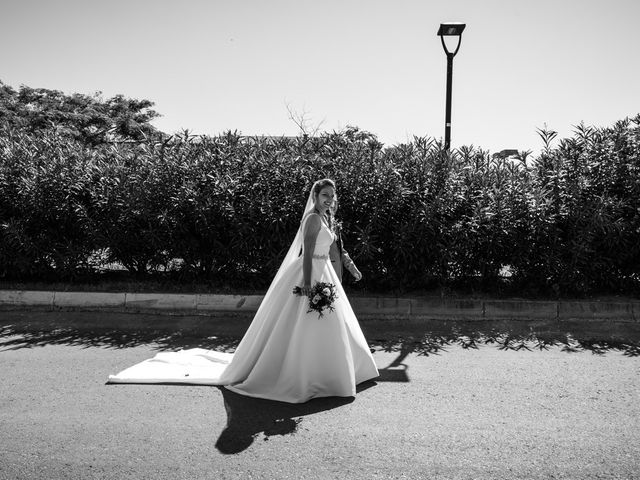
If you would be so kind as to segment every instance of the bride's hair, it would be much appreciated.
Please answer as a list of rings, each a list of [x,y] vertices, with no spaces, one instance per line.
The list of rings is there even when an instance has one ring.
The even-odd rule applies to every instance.
[[[328,186],[332,187],[335,191],[336,186],[334,181],[328,178],[326,178],[316,182],[313,187],[313,194],[316,199],[322,189]],[[334,210],[333,206],[327,210],[327,219],[331,230],[335,229],[334,228]],[[334,206],[338,207],[337,206],[337,196],[334,202]]]
[[[321,190],[327,186],[331,186],[335,190],[336,186],[334,181],[328,178],[324,178],[326,179],[319,180],[314,184],[313,189],[314,196],[317,196],[320,192]]]

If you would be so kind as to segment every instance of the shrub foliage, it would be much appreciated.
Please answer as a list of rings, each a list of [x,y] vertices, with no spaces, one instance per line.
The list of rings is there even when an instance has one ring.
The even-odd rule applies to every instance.
[[[415,137],[411,142],[385,147],[373,134],[350,127],[340,132],[298,137],[243,137],[234,131],[215,136],[143,136],[137,143],[89,143],[54,128],[35,130],[0,121],[0,276],[6,279],[71,278],[115,263],[140,276],[155,272],[237,286],[267,287],[293,237],[310,187],[314,180],[329,176],[338,184],[339,212],[346,246],[365,275],[360,288],[393,291],[412,291],[461,283],[488,290],[504,284],[527,293],[585,294],[592,292],[620,292],[638,287],[640,259],[640,115],[606,128],[576,127],[574,136],[551,147],[556,132],[540,130],[545,147],[536,159],[524,151],[514,161],[470,146],[449,153],[434,139]]]

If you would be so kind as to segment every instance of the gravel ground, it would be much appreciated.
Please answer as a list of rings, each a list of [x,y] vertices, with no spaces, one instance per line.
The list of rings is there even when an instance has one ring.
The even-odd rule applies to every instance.
[[[195,346],[232,349],[246,328],[248,318],[216,319],[113,314],[0,312],[0,479],[311,479],[358,478],[403,479],[640,479],[640,386],[639,325],[599,324],[481,323],[366,321],[362,324],[381,372],[379,380],[361,385],[356,399],[328,398],[297,405],[246,398],[216,387],[161,385],[105,385],[107,376],[164,350]]]

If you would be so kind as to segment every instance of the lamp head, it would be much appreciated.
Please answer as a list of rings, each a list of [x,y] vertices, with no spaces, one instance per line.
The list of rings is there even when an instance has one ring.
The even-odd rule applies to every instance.
[[[442,36],[461,36],[467,24],[455,22],[450,22],[448,23],[444,23],[440,25],[437,35]]]

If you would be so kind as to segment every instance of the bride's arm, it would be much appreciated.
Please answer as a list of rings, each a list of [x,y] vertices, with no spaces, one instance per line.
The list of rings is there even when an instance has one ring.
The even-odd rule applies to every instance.
[[[317,237],[321,227],[321,220],[318,214],[311,214],[305,224],[304,231],[304,236],[303,277],[303,284],[302,291],[303,295],[307,295],[311,287],[312,256],[314,252]]]

